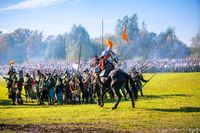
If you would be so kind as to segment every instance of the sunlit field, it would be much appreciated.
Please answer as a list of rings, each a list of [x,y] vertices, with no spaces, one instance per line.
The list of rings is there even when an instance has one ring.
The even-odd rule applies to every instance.
[[[144,87],[144,93],[145,97],[140,97],[136,103],[136,108],[132,109],[131,105],[131,101],[124,101],[124,97],[119,105],[117,110],[113,110],[111,109],[114,104],[114,101],[106,102],[104,108],[101,108],[95,104],[67,105],[59,105],[49,106],[48,104],[41,106],[36,104],[36,100],[34,103],[29,102],[22,105],[11,105],[11,100],[6,97],[7,90],[5,86],[4,78],[0,80],[0,124],[4,126],[8,125],[13,128],[5,131],[25,130],[24,129],[15,127],[15,124],[20,125],[24,125],[24,127],[33,125],[32,130],[38,125],[40,125],[44,128],[47,123],[49,126],[49,130],[64,128],[68,129],[70,131],[85,131],[108,132],[112,131],[117,132],[127,131],[134,132],[134,131],[141,132],[156,132],[163,131],[170,132],[177,131],[179,132],[196,131],[200,132],[200,73],[169,73],[163,74],[159,73]],[[147,79],[153,74],[144,74],[145,79]],[[44,130],[38,130],[41,131],[48,131],[48,129]],[[24,131],[30,131],[28,128]],[[0,132],[3,131],[0,127]]]

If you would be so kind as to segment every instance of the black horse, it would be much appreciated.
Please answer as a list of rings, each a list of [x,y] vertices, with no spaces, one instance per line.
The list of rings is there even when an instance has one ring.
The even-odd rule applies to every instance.
[[[117,108],[120,101],[122,97],[121,92],[120,94],[120,89],[124,86],[126,90],[130,96],[132,102],[132,106],[134,109],[135,105],[134,99],[135,97],[136,100],[138,96],[138,92],[135,86],[132,78],[126,73],[123,70],[119,69],[113,69],[115,70],[111,70],[106,80],[105,79],[105,78],[100,77],[100,82],[101,89],[98,91],[102,92],[100,93],[100,97],[101,103],[99,104],[101,108],[102,107],[104,106],[103,98],[105,93],[111,90],[114,90],[115,94],[117,95],[118,99],[113,108],[111,109],[115,109]],[[129,82],[132,88],[133,93],[132,93],[129,87]],[[134,98],[133,95],[133,94],[134,94]]]

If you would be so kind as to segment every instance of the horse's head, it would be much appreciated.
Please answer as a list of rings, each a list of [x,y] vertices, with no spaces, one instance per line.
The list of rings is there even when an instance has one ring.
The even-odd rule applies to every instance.
[[[96,67],[99,63],[99,58],[95,56],[92,60],[90,64],[90,67]]]

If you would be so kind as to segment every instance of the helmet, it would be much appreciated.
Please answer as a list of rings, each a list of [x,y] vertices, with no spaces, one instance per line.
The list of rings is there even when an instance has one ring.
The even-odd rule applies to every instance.
[[[109,39],[106,41],[107,46],[111,49],[113,46],[112,40],[111,42]]]

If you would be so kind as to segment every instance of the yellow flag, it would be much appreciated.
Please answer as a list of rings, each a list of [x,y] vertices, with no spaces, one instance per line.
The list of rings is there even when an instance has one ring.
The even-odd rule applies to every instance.
[[[124,27],[122,35],[122,39],[124,39],[128,45],[128,37],[126,33],[126,25],[124,25]]]

